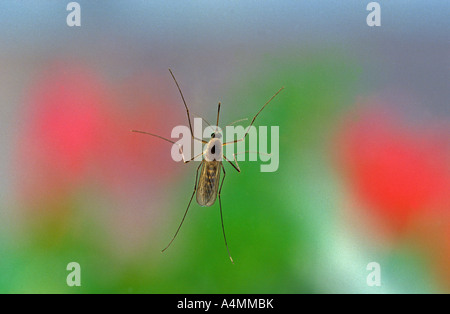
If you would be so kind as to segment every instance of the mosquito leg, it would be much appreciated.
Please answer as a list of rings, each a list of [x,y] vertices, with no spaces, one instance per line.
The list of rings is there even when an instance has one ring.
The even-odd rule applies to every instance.
[[[216,125],[216,132],[218,132],[219,118],[221,104],[219,101],[218,106],[217,120]]]
[[[260,152],[258,151],[246,151],[242,152],[234,153],[233,156],[240,154],[251,153],[252,153],[268,156],[272,156],[272,154]]]
[[[233,264],[234,264],[234,262],[232,258],[229,250],[225,233],[223,218],[221,202],[221,192],[226,174],[226,173],[224,168],[222,164],[223,176],[220,188],[219,187],[219,192],[218,194],[220,211],[222,228],[224,239],[227,251],[230,259]]]
[[[211,125],[208,121],[198,114],[197,114],[193,112],[191,112],[192,114],[193,115],[201,119],[205,122],[207,122],[205,123],[209,126],[211,126]]]
[[[246,152],[233,153],[233,157],[235,164],[234,164],[223,155],[223,158],[232,165],[234,169],[235,169],[239,172],[241,172],[239,165],[236,158],[236,155],[246,153],[255,153],[267,156],[271,156],[273,154],[264,153],[256,151],[244,151]]]
[[[231,144],[234,144],[239,142],[244,141],[245,138],[247,134],[250,127],[250,125],[247,129],[247,130],[243,138],[235,140],[230,142],[226,142],[222,144],[223,146]]]
[[[204,154],[204,152],[195,156],[189,160],[186,160],[184,155],[183,150],[181,145],[171,140],[155,134],[147,132],[135,130],[131,130],[131,132],[139,133],[148,135],[153,136],[159,138],[163,140],[179,146],[179,150],[182,156],[183,162],[186,163],[187,163]]]
[[[227,125],[228,126],[232,126],[232,125],[237,123],[240,122],[248,120],[248,118],[242,118],[244,119],[240,119],[233,122]]]
[[[153,136],[161,139],[165,141],[169,142],[173,144],[175,144],[177,143],[173,141],[164,137],[151,133],[143,131],[135,130],[131,130],[131,132],[139,133]]]
[[[258,112],[253,118],[250,124],[247,128],[246,132],[243,137],[244,138],[233,141],[225,143],[222,145],[226,145],[239,142],[244,140],[248,133],[250,129],[257,117],[266,106],[285,88],[283,87],[282,87],[268,100]]]
[[[181,152],[183,157],[183,161],[185,164],[190,162],[191,161],[195,160],[196,158],[203,155],[205,153],[203,152],[195,156],[188,160],[184,160],[184,155],[182,151]]]
[[[184,96],[178,83],[171,69],[169,69],[169,71],[178,89],[185,107],[187,114],[188,121],[192,139],[199,141],[200,141],[205,144],[207,143],[207,141],[194,137],[194,135],[191,122],[188,106],[187,105]]]
[[[241,171],[239,167],[238,163],[234,154],[233,155],[235,162],[235,164],[234,164],[223,155],[223,158],[232,165],[234,169],[240,173]]]
[[[197,169],[195,182],[194,189],[186,210],[183,217],[181,222],[175,234],[172,239],[169,243],[162,251],[163,252],[169,247],[176,237],[184,221],[191,204],[193,198],[197,189],[198,174],[199,170],[203,163],[202,161]]]

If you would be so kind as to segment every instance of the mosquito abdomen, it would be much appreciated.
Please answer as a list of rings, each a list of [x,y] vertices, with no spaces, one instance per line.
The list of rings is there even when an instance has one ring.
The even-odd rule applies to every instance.
[[[220,174],[222,163],[219,161],[204,161],[202,167],[198,184],[196,196],[196,200],[199,205],[207,207],[213,205],[217,197],[218,189],[219,188]]]

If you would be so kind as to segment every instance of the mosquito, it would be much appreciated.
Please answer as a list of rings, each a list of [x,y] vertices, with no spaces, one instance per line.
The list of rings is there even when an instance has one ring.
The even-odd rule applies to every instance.
[[[233,154],[234,164],[223,153],[223,146],[239,142],[244,141],[250,129],[257,117],[261,112],[285,87],[280,88],[262,107],[255,115],[242,138],[229,142],[222,143],[221,139],[222,135],[217,130],[211,134],[209,141],[195,137],[193,132],[189,110],[181,89],[171,69],[168,69],[177,87],[186,110],[187,117],[192,140],[199,141],[207,146],[201,153],[185,161],[181,146],[180,149],[185,164],[191,162],[202,155],[202,160],[197,168],[195,180],[194,189],[182,219],[174,235],[169,243],[162,251],[163,252],[170,246],[177,236],[183,224],[195,194],[197,203],[203,207],[209,207],[215,204],[218,197],[220,211],[222,230],[226,248],[231,262],[234,263],[229,250],[226,237],[223,219],[221,200],[221,193],[226,174],[222,160],[228,162],[239,174],[241,171],[236,158],[237,153]],[[170,139],[151,133],[137,130],[132,130],[132,132],[141,133],[159,138],[173,144],[178,144]],[[218,127],[221,104],[219,101],[218,106],[216,127]],[[233,124],[247,119],[241,119],[232,123]],[[221,180],[221,173],[224,174]],[[221,156],[221,158],[216,158],[216,156]]]

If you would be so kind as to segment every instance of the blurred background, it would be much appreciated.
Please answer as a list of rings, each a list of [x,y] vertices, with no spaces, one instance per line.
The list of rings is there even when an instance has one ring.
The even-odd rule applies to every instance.
[[[0,6],[0,123],[0,293],[450,293],[450,55],[448,1],[381,1],[381,27],[369,27],[366,23],[368,1],[124,1],[81,1],[81,27],[67,27],[67,1],[29,1],[1,1]],[[222,102],[221,125],[252,116],[282,85],[286,88],[260,115],[255,124],[280,127],[280,167],[275,173],[260,173],[260,162],[240,162],[241,174],[225,164],[227,175],[221,195],[228,246],[236,264],[230,264],[223,240],[218,204],[204,209],[194,203],[177,238],[166,252],[161,253],[177,229],[194,186],[196,163],[184,165],[170,159],[171,144],[158,139],[129,132],[135,128],[169,137],[173,126],[187,124],[184,108],[168,68],[173,69],[192,112],[214,121],[218,102]],[[81,264],[81,287],[66,286],[67,266],[71,261]],[[381,269],[381,286],[369,287],[366,282],[369,262],[379,262]]]

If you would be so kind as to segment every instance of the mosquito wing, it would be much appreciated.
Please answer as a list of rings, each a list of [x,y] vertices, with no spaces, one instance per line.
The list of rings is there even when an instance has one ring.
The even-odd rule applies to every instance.
[[[204,161],[202,167],[198,184],[196,197],[197,203],[201,206],[212,206],[215,202],[217,196],[219,185],[222,162],[220,161]]]

